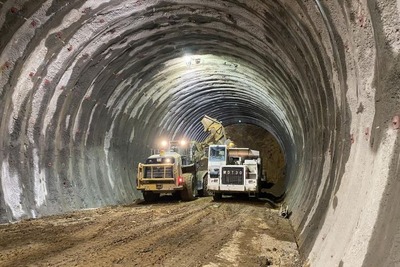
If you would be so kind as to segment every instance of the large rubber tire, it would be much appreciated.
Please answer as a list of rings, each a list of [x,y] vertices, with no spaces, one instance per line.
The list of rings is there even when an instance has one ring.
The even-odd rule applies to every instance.
[[[214,193],[213,197],[214,201],[218,201],[222,199],[222,193]]]
[[[154,202],[159,199],[160,194],[159,193],[155,193],[150,191],[147,191],[143,192],[143,195],[145,202]]]
[[[183,174],[184,182],[184,186],[182,191],[181,192],[181,199],[184,201],[189,201],[194,200],[197,192],[196,191],[196,187],[194,183],[194,176],[191,174]]]
[[[203,179],[203,183],[202,190],[200,190],[198,191],[198,195],[201,197],[206,197],[210,195],[208,191],[207,192],[208,176],[206,173],[205,176],[201,179]]]

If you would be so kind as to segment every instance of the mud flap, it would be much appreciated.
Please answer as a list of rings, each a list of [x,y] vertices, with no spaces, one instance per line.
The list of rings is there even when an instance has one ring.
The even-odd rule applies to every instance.
[[[159,197],[160,195],[159,193],[155,193],[151,191],[145,191],[144,190],[143,195],[145,202],[152,202],[156,201]]]

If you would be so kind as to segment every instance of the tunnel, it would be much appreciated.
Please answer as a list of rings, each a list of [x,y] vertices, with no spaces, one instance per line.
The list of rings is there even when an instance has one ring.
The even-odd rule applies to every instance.
[[[306,266],[392,266],[399,264],[400,176],[399,136],[400,118],[400,1],[395,1],[249,0],[194,1],[190,0],[120,0],[88,1],[42,0],[2,0],[0,4],[0,180],[0,223],[7,223],[83,209],[130,203],[142,196],[135,188],[135,165],[147,156],[155,141],[160,138],[202,140],[206,137],[200,121],[205,114],[218,119],[226,126],[245,124],[260,128],[271,134],[279,145],[285,158],[284,201],[291,213],[290,219],[300,252]]]

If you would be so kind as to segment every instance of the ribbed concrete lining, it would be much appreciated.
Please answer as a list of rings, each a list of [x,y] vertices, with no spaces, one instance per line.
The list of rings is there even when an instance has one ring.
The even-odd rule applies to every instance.
[[[1,68],[0,91],[1,102],[0,149],[1,178],[0,221],[5,222],[86,208],[129,202],[140,196],[134,189],[134,164],[142,160],[160,137],[202,139],[206,136],[199,122],[204,113],[217,118],[227,125],[240,121],[260,126],[274,134],[284,150],[287,162],[287,188],[285,201],[293,213],[291,218],[303,256],[314,266],[356,266],[378,262],[389,265],[397,260],[396,239],[388,237],[399,231],[395,226],[399,211],[388,210],[386,204],[397,199],[387,183],[399,175],[398,134],[391,122],[399,108],[399,95],[395,85],[399,67],[397,56],[399,46],[398,9],[395,2],[358,3],[307,1],[150,1],[28,1],[8,1],[0,2],[0,63]],[[389,221],[390,225],[383,225],[378,218]],[[375,104],[374,93],[380,101]],[[372,253],[379,246],[379,254]]]

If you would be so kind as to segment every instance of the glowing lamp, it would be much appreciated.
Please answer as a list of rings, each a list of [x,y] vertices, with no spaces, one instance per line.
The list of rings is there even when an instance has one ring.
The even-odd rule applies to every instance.
[[[162,141],[161,142],[161,147],[166,148],[168,144],[169,143],[165,140],[164,140]]]

